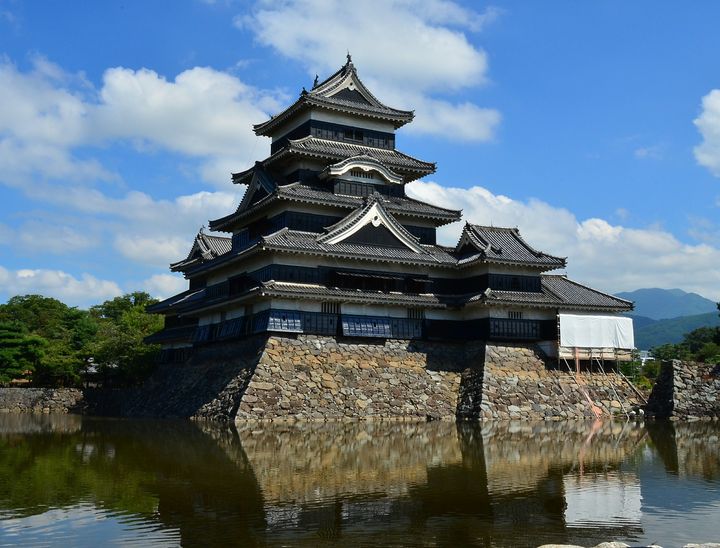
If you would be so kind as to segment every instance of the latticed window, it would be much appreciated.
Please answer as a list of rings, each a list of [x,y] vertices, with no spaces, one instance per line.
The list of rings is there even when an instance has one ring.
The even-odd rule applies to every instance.
[[[523,314],[522,311],[509,311],[508,314],[509,319],[519,320],[523,318]]]
[[[325,314],[340,314],[340,303],[336,302],[322,302],[321,305],[321,312]]]
[[[410,319],[415,319],[420,320],[424,319],[425,315],[425,310],[421,308],[408,308],[407,311],[407,317]]]

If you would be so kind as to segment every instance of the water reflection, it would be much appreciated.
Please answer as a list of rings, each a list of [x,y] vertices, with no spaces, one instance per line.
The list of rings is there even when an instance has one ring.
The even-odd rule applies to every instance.
[[[666,528],[658,517],[669,512],[694,511],[705,520],[720,518],[718,423],[686,424],[558,423],[485,425],[462,423],[316,423],[233,427],[191,422],[106,420],[65,416],[0,415],[0,544],[67,540],[71,544],[135,541],[165,545],[313,545],[317,544],[531,546],[554,542],[590,545],[610,538],[638,542],[680,536],[682,527]]]

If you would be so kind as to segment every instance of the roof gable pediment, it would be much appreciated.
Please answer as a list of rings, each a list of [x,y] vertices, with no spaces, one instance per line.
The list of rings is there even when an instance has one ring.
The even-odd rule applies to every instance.
[[[537,250],[530,246],[521,236],[517,228],[505,228],[476,225],[466,223],[461,236],[455,248],[455,255],[459,257],[461,262],[473,262],[477,260],[492,262],[512,263],[545,268],[560,268],[565,266],[567,260]],[[471,251],[473,247],[478,252],[473,256]]]
[[[309,93],[310,96],[318,96],[328,98],[334,97],[335,98],[368,105],[378,108],[384,109],[389,108],[382,103],[372,94],[358,77],[356,68],[349,58],[348,62],[338,71],[320,84],[315,85]]]
[[[403,184],[403,177],[392,170],[375,157],[365,154],[361,154],[349,157],[335,164],[329,166],[319,174],[321,178],[336,177],[340,177],[357,170],[367,173],[376,173],[380,178],[389,183],[394,184]]]
[[[388,121],[398,128],[414,119],[414,112],[392,108],[379,101],[368,89],[360,79],[349,55],[348,60],[339,70],[322,82],[317,83],[317,79],[310,91],[303,89],[298,99],[290,106],[265,122],[254,125],[254,131],[259,135],[274,135],[276,131],[280,131],[288,120],[306,108],[320,108],[343,112],[353,115],[379,119]]]
[[[171,271],[183,271],[187,268],[196,264],[211,260],[230,251],[232,246],[230,238],[212,235],[207,234],[201,229],[194,239],[192,247],[186,258],[170,265]]]
[[[257,162],[253,170],[252,176],[245,193],[236,211],[239,212],[248,208],[263,198],[273,193],[277,188],[277,184],[267,172],[261,163]]]
[[[358,209],[339,222],[327,229],[327,233],[318,237],[317,241],[322,244],[333,245],[344,242],[349,243],[355,243],[352,237],[362,231],[367,232],[373,228],[384,228],[387,232],[383,231],[383,238],[393,238],[397,243],[393,245],[406,247],[416,253],[423,254],[427,253],[420,243],[418,238],[410,233],[384,208],[379,194],[374,193],[368,198],[364,207]]]

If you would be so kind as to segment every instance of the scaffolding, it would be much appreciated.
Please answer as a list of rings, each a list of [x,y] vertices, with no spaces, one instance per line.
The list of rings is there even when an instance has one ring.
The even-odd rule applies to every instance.
[[[633,357],[633,347],[632,319],[609,316],[579,316],[558,314],[558,324],[557,350],[558,368],[562,370],[561,361],[572,375],[573,371],[568,360],[574,361],[575,369],[575,381],[596,418],[600,418],[602,411],[594,402],[590,395],[589,387],[582,379],[580,361],[586,361],[591,372],[595,363],[607,381],[622,411],[629,420],[630,409],[617,390],[613,377],[607,374],[605,360],[614,362],[617,372],[621,375],[617,363],[631,361]],[[563,331],[563,320],[567,327],[569,323],[569,333]],[[630,382],[622,375],[625,381]]]

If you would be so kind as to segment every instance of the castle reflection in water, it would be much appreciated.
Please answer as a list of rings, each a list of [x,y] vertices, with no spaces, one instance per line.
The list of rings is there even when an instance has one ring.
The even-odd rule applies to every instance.
[[[548,542],[588,545],[608,539],[657,540],[683,534],[679,524],[695,511],[700,522],[720,518],[720,448],[718,423],[674,424],[590,423],[488,424],[452,423],[353,423],[259,424],[240,427],[188,422],[103,420],[70,416],[48,417],[0,415],[0,537],[19,542],[41,542],[46,539],[144,540],[165,544],[314,546],[319,542],[348,545],[420,545],[535,546]]]

